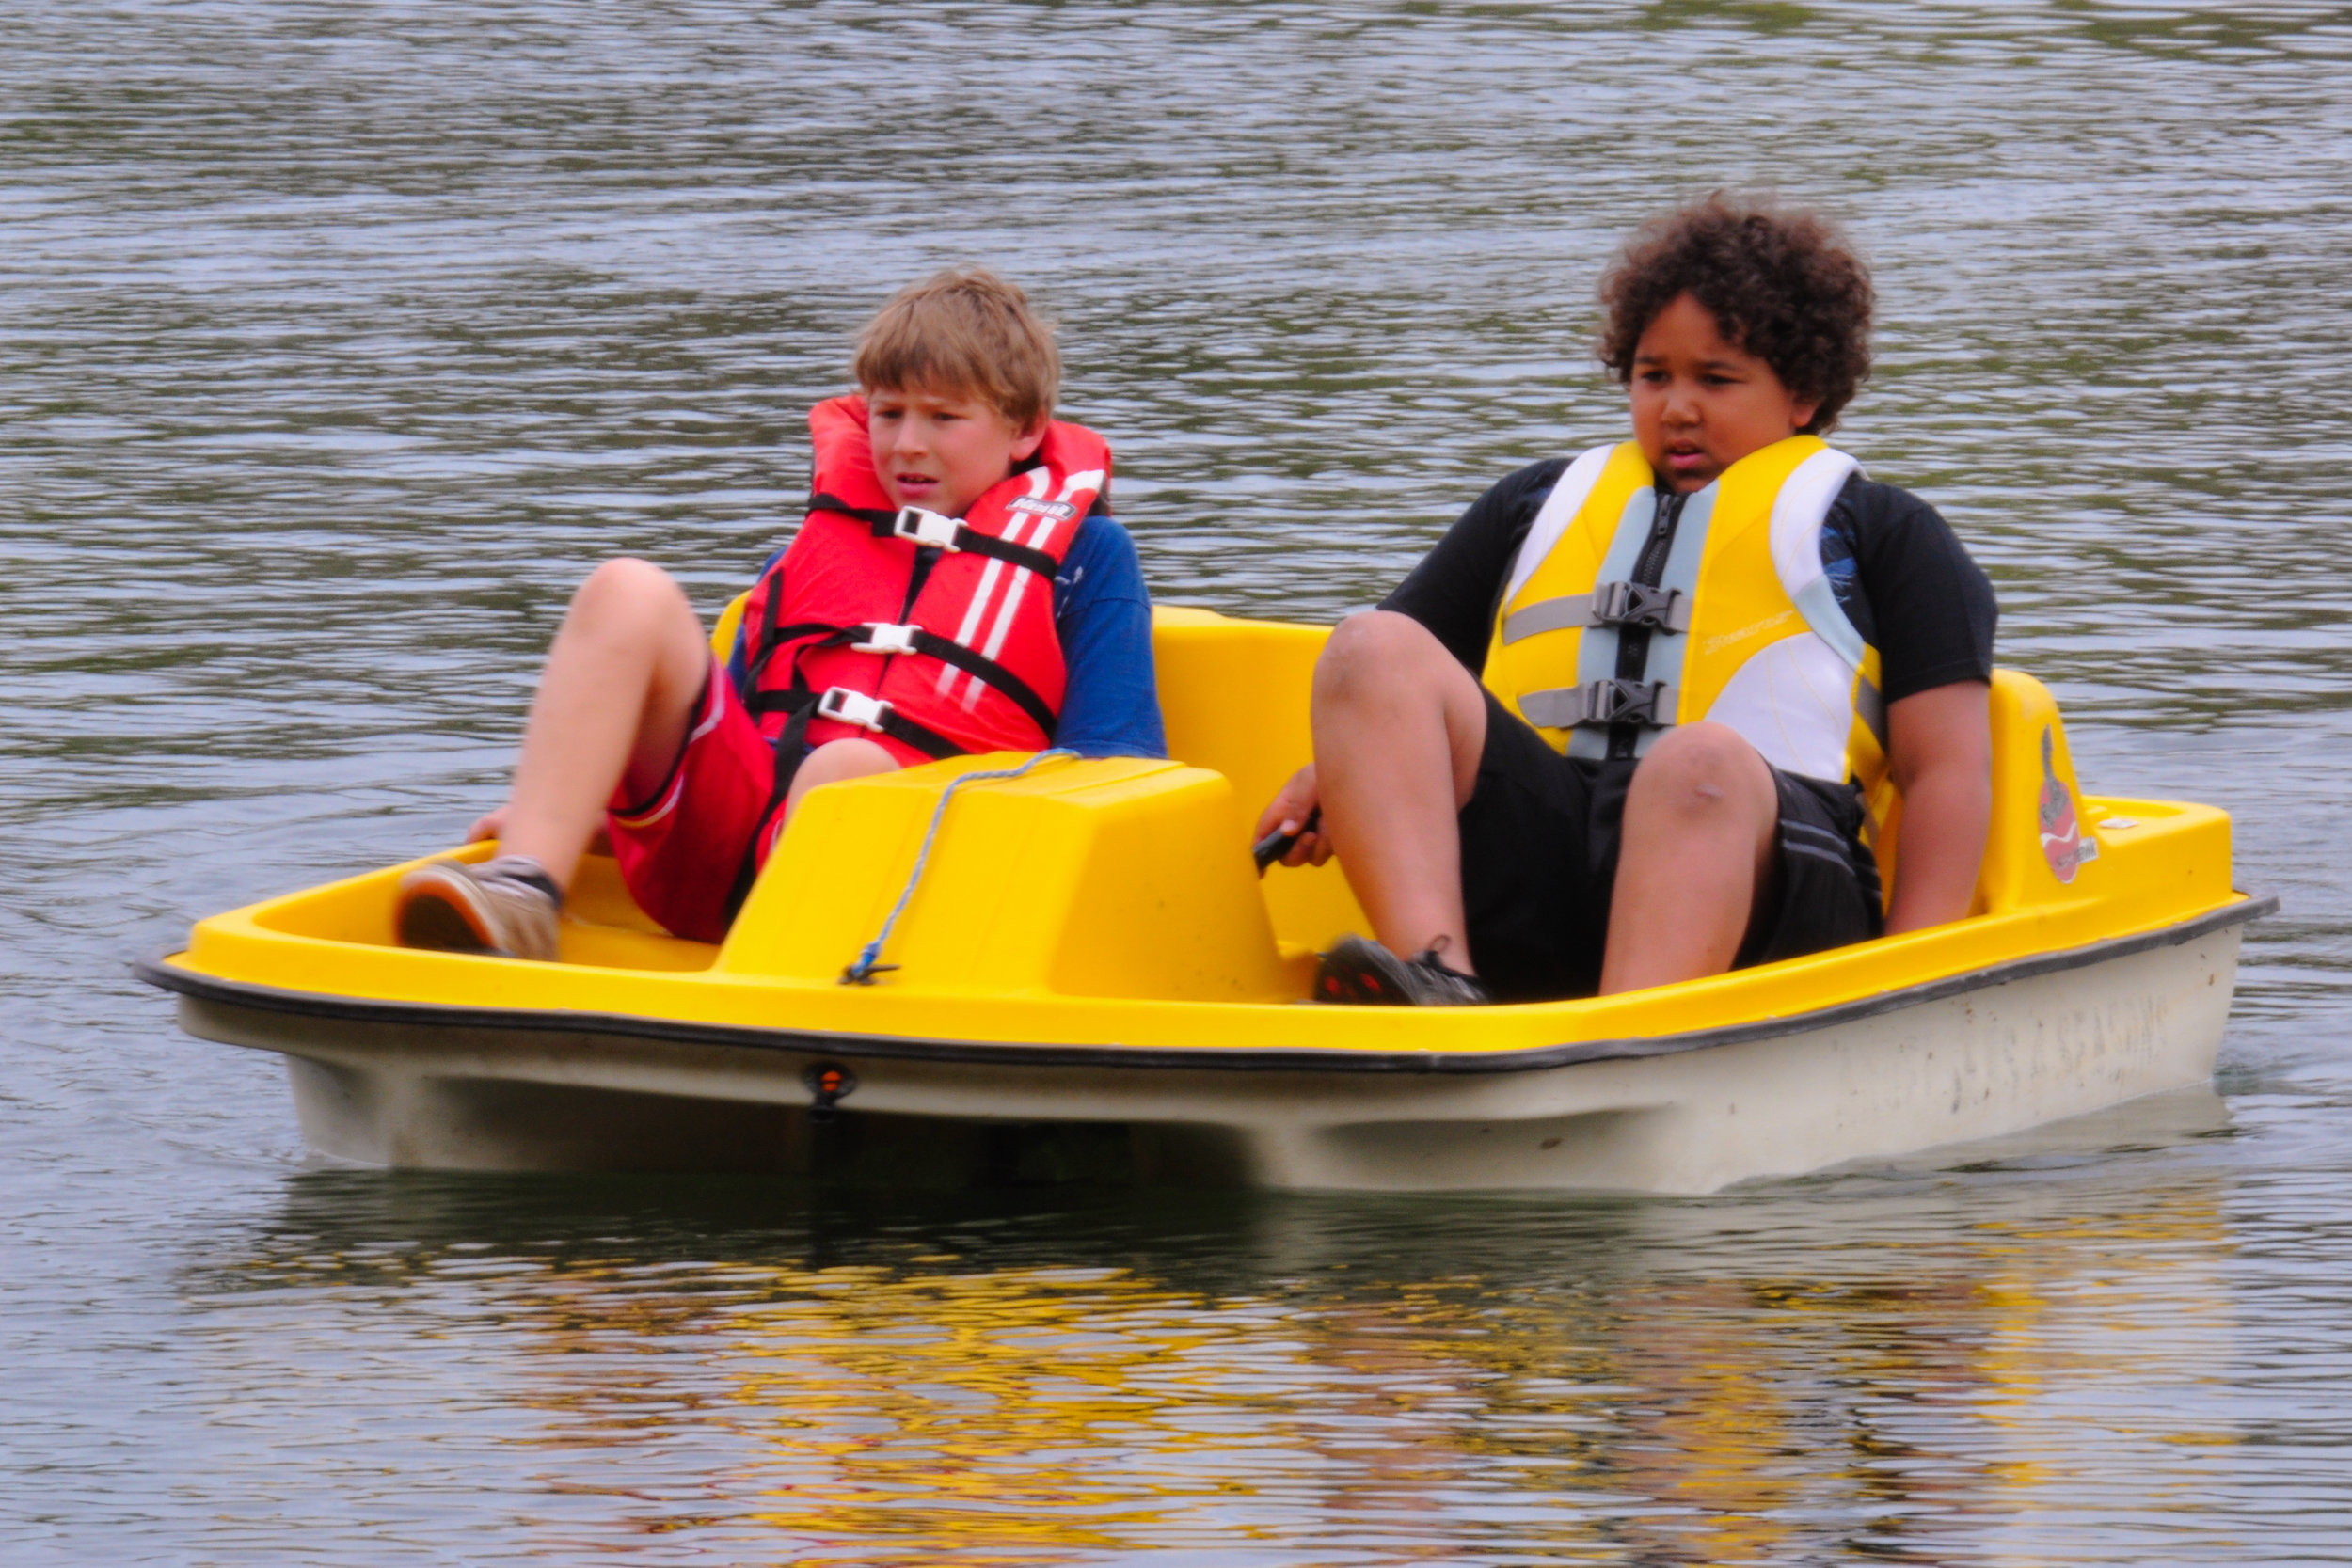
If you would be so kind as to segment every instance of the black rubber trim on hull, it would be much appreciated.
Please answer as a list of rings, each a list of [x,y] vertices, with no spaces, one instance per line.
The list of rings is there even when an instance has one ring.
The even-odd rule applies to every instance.
[[[583,1035],[819,1054],[847,1059],[911,1059],[1029,1067],[1141,1068],[1202,1071],[1495,1073],[1538,1070],[1589,1062],[1656,1057],[1809,1032],[1955,996],[2187,942],[2274,913],[2280,900],[2267,896],[2235,902],[2169,927],[2019,959],[1809,1012],[1671,1036],[1587,1041],[1495,1053],[1365,1052],[1330,1049],[1249,1049],[1041,1045],[825,1033],[673,1022],[628,1015],[474,1007],[337,997],[219,979],[167,966],[159,954],[132,965],[138,979],[200,1001],[256,1010],[355,1022]]]

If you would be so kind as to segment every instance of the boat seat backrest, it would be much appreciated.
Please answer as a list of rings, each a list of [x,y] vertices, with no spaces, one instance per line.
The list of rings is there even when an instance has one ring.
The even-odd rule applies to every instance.
[[[1228,776],[1242,810],[1251,815],[1312,754],[1308,718],[1312,672],[1329,628],[1308,625],[1231,620],[1209,610],[1164,606],[1154,611],[1154,647],[1162,709],[1172,758]],[[2057,704],[2041,682],[2019,671],[1996,670],[1991,690],[1993,809],[1988,846],[1971,913],[1991,913],[2084,895],[2098,884],[2098,842],[2086,810]],[[1363,929],[1363,918],[1336,863],[1268,879],[1263,886],[1278,933],[1286,941],[1320,945],[1343,931]],[[1892,889],[1899,858],[1902,811],[1899,800],[1877,847],[1883,888]],[[713,634],[713,647],[723,657],[731,646],[743,601],[730,603]]]

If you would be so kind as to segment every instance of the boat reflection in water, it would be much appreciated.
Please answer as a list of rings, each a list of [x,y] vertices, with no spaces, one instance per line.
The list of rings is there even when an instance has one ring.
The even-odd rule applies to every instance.
[[[2047,1553],[2120,1503],[2178,1513],[2180,1547],[2201,1528],[2196,1504],[2239,1442],[2215,1386],[2232,1343],[2225,1192],[2197,1146],[2227,1132],[2217,1099],[2196,1089],[1970,1153],[1964,1182],[1947,1164],[1847,1173],[1702,1200],[1111,1194],[1057,1189],[934,1199],[741,1183],[595,1184],[325,1172],[300,1182],[280,1229],[206,1279],[242,1304],[298,1290],[312,1325],[351,1305],[342,1334],[374,1339],[389,1322],[458,1342],[496,1448],[522,1447],[532,1479],[566,1497],[564,1544],[628,1555],[627,1540],[803,1561],[1064,1562],[1186,1547],[1388,1559],[1456,1550],[1606,1553],[1647,1562],[1789,1560],[1838,1548],[1930,1559],[1953,1541]]]

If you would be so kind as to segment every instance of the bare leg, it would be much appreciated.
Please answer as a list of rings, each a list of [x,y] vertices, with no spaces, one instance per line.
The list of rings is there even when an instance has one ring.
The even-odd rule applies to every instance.
[[[1770,768],[1750,744],[1725,725],[1702,721],[1664,734],[1637,768],[1628,795],[1600,990],[1610,994],[1724,973],[1730,968],[1752,920],[1759,892],[1771,886],[1777,833],[1778,798]]]
[[[529,719],[512,793],[499,833],[501,853],[532,857],[567,889],[584,848],[602,825],[606,804],[622,783],[633,798],[658,787],[678,753],[712,661],[703,626],[679,587],[666,573],[645,562],[624,558],[606,562],[577,592],[552,646]]]
[[[1315,668],[1311,709],[1317,779],[1325,826],[1348,879],[1383,945],[1404,958],[1441,945],[1446,965],[1467,974],[1475,973],[1465,929],[1457,814],[1474,788],[1487,724],[1480,685],[1429,631],[1405,614],[1375,611],[1351,617],[1335,629]]]
[[[900,765],[891,752],[874,742],[859,739],[842,739],[818,746],[803,760],[794,776],[787,797],[787,813],[795,809],[805,793],[819,784],[898,770]]]

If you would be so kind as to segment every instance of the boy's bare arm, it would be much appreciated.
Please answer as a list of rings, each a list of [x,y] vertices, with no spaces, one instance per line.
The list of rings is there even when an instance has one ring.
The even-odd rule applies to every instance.
[[[1991,751],[1988,684],[1966,680],[1901,698],[1889,705],[1890,773],[1902,797],[1895,883],[1885,927],[1890,935],[1947,923],[1965,916],[1978,880],[1988,835],[1991,806]]]

